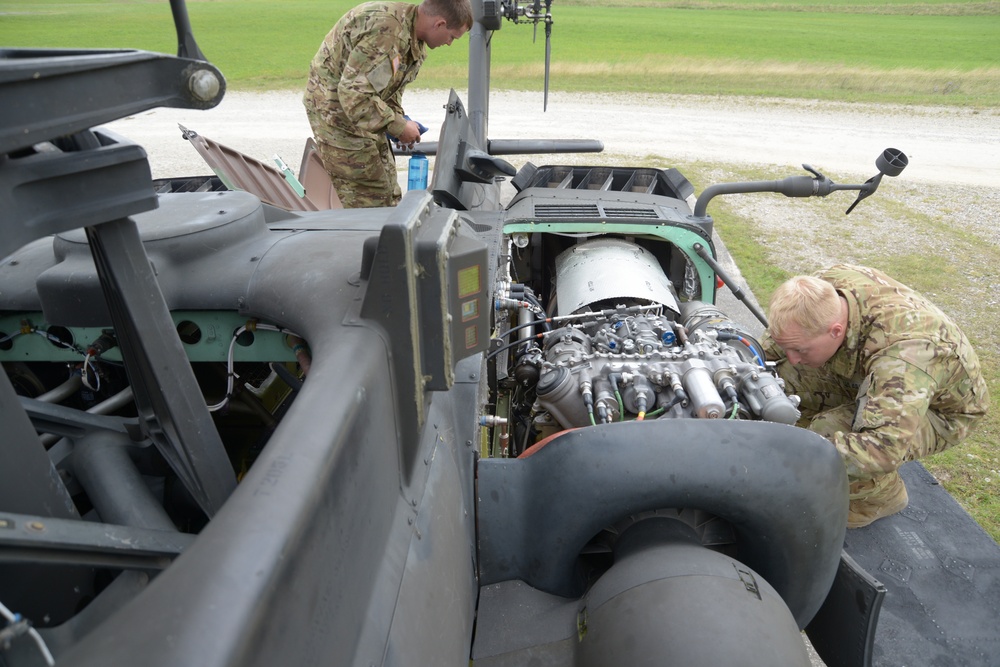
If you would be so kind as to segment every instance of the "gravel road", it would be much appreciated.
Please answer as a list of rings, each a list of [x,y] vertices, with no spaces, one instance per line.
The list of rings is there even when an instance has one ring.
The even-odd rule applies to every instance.
[[[539,138],[598,139],[604,142],[606,154],[639,158],[654,154],[668,159],[785,165],[795,170],[803,162],[834,172],[874,175],[874,158],[887,146],[901,149],[911,162],[901,178],[908,180],[1000,188],[1000,110],[976,111],[961,108],[847,104],[826,102],[701,96],[551,93],[547,112],[543,113],[541,93],[495,92],[490,99],[490,139]],[[268,161],[275,152],[296,169],[305,139],[311,134],[297,91],[257,93],[229,92],[219,107],[206,111],[155,109],[112,123],[109,127],[147,148],[155,177],[186,175],[205,172],[196,152],[179,136],[178,123],[250,156]],[[408,91],[403,103],[408,113],[431,128],[425,137],[435,141],[444,117],[445,91]]]
[[[771,167],[777,178],[804,173],[799,166],[806,162],[840,182],[860,183],[877,173],[873,162],[885,147],[899,148],[909,157],[909,165],[901,176],[883,183],[906,193],[908,201],[930,217],[955,216],[975,228],[985,242],[1000,245],[1000,111],[947,107],[851,104],[814,101],[675,95],[551,93],[547,112],[543,113],[541,93],[494,92],[490,100],[490,139],[600,139],[605,145],[604,155],[507,156],[516,167],[529,160],[537,164],[628,164],[639,167],[652,156],[668,163],[690,161]],[[211,172],[178,130],[178,124],[268,164],[275,153],[297,171],[306,138],[311,134],[297,90],[259,93],[229,92],[219,106],[207,111],[155,109],[111,123],[108,127],[147,148],[154,178],[205,174]],[[436,140],[445,115],[446,91],[410,90],[403,100],[408,113],[431,128],[424,138]],[[756,199],[752,213],[759,219],[783,219],[779,213],[784,197]],[[828,262],[825,256],[787,268],[799,270]],[[405,179],[405,160],[399,159],[400,179]],[[696,193],[711,184],[695,182]]]
[[[548,110],[543,114],[541,93],[500,91],[490,97],[490,139],[599,139],[605,144],[604,154],[506,156],[517,167],[529,160],[537,164],[592,164],[641,166],[656,158],[660,165],[692,161],[764,168],[776,178],[804,173],[799,166],[807,162],[840,183],[861,183],[876,173],[875,158],[888,146],[904,151],[910,164],[898,179],[885,179],[876,199],[898,198],[931,220],[956,219],[988,245],[1000,246],[1000,111],[946,107],[852,104],[798,100],[669,95],[550,93]],[[108,127],[147,148],[154,178],[206,174],[211,172],[178,130],[178,124],[268,164],[275,153],[297,171],[306,138],[311,134],[297,90],[259,93],[229,92],[219,106],[207,111],[155,109],[111,123]],[[810,272],[834,261],[855,261],[842,244],[832,249],[819,241],[831,231],[827,220],[810,220],[800,201],[773,196],[746,198],[738,213],[756,221],[762,230],[797,219],[797,239],[773,259],[791,272]],[[410,90],[403,100],[408,113],[431,128],[424,138],[436,141],[445,115],[446,91]],[[888,215],[875,226],[851,235],[852,248],[860,249],[883,246],[890,239],[914,238],[905,218],[893,221]],[[843,210],[854,194],[838,193],[836,208]],[[406,161],[399,158],[400,180],[404,182]],[[723,170],[717,174],[719,182],[734,179]],[[697,193],[712,184],[693,182]],[[857,214],[844,224],[857,225],[862,221]]]

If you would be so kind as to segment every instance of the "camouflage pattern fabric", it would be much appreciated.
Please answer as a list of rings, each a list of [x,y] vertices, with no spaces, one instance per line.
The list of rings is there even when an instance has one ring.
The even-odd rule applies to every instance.
[[[865,498],[873,502],[899,494],[896,469],[905,462],[945,450],[966,438],[973,424],[985,414],[990,401],[976,352],[958,326],[924,296],[875,269],[839,264],[815,275],[833,285],[848,304],[848,323],[843,344],[825,365],[818,369],[791,366],[780,347],[766,334],[762,340],[768,360],[777,361],[777,370],[786,383],[788,391],[800,395],[802,416],[798,425],[815,431],[830,439],[844,458],[850,482],[852,502]]]
[[[385,132],[398,137],[407,126],[400,100],[406,85],[414,80],[426,56],[426,47],[413,35],[417,6],[409,3],[373,2],[357,6],[342,17],[326,37],[313,60],[303,101],[320,155],[345,208],[395,205],[401,197],[394,159]]]
[[[877,519],[897,513],[908,505],[908,495],[903,481],[897,470],[881,475],[876,475],[870,478],[849,478],[849,499],[848,528],[864,527]],[[805,424],[799,424],[833,441],[837,433],[849,432],[853,429],[855,418],[855,402],[852,400],[841,406],[821,411]],[[912,440],[915,450],[927,450],[932,448],[936,435],[929,421],[922,423]]]

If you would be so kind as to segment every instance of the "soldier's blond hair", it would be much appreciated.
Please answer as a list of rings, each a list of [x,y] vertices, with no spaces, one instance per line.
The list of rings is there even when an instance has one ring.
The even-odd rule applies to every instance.
[[[773,338],[781,339],[790,324],[797,324],[806,336],[812,337],[824,334],[841,314],[841,306],[839,296],[832,284],[812,276],[796,276],[781,284],[772,295],[769,305],[768,322],[768,330]]]
[[[471,30],[473,23],[473,17],[470,0],[423,0],[421,5],[428,15],[444,18],[449,29],[465,28],[467,30]]]

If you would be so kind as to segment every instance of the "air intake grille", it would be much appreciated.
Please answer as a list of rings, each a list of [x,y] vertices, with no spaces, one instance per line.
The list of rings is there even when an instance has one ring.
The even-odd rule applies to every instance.
[[[600,209],[597,205],[591,204],[534,204],[534,215],[539,218],[597,218],[601,217]]]
[[[651,206],[603,206],[599,204],[549,204],[535,203],[534,208],[534,217],[539,218],[577,219],[610,218],[631,218],[658,219],[663,218],[656,208]]]
[[[605,217],[611,217],[618,218],[622,217],[633,218],[645,218],[656,219],[660,217],[654,209],[650,207],[604,207]]]

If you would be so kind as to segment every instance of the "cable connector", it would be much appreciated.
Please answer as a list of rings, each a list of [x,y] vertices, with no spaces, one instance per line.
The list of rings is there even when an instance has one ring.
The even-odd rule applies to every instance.
[[[118,344],[113,331],[108,330],[104,330],[98,338],[91,343],[87,350],[87,355],[94,357],[99,357],[107,351],[117,346]]]
[[[7,650],[11,647],[11,642],[19,637],[26,635],[30,629],[30,622],[19,614],[15,614],[13,619],[7,626],[0,630],[0,648]]]

